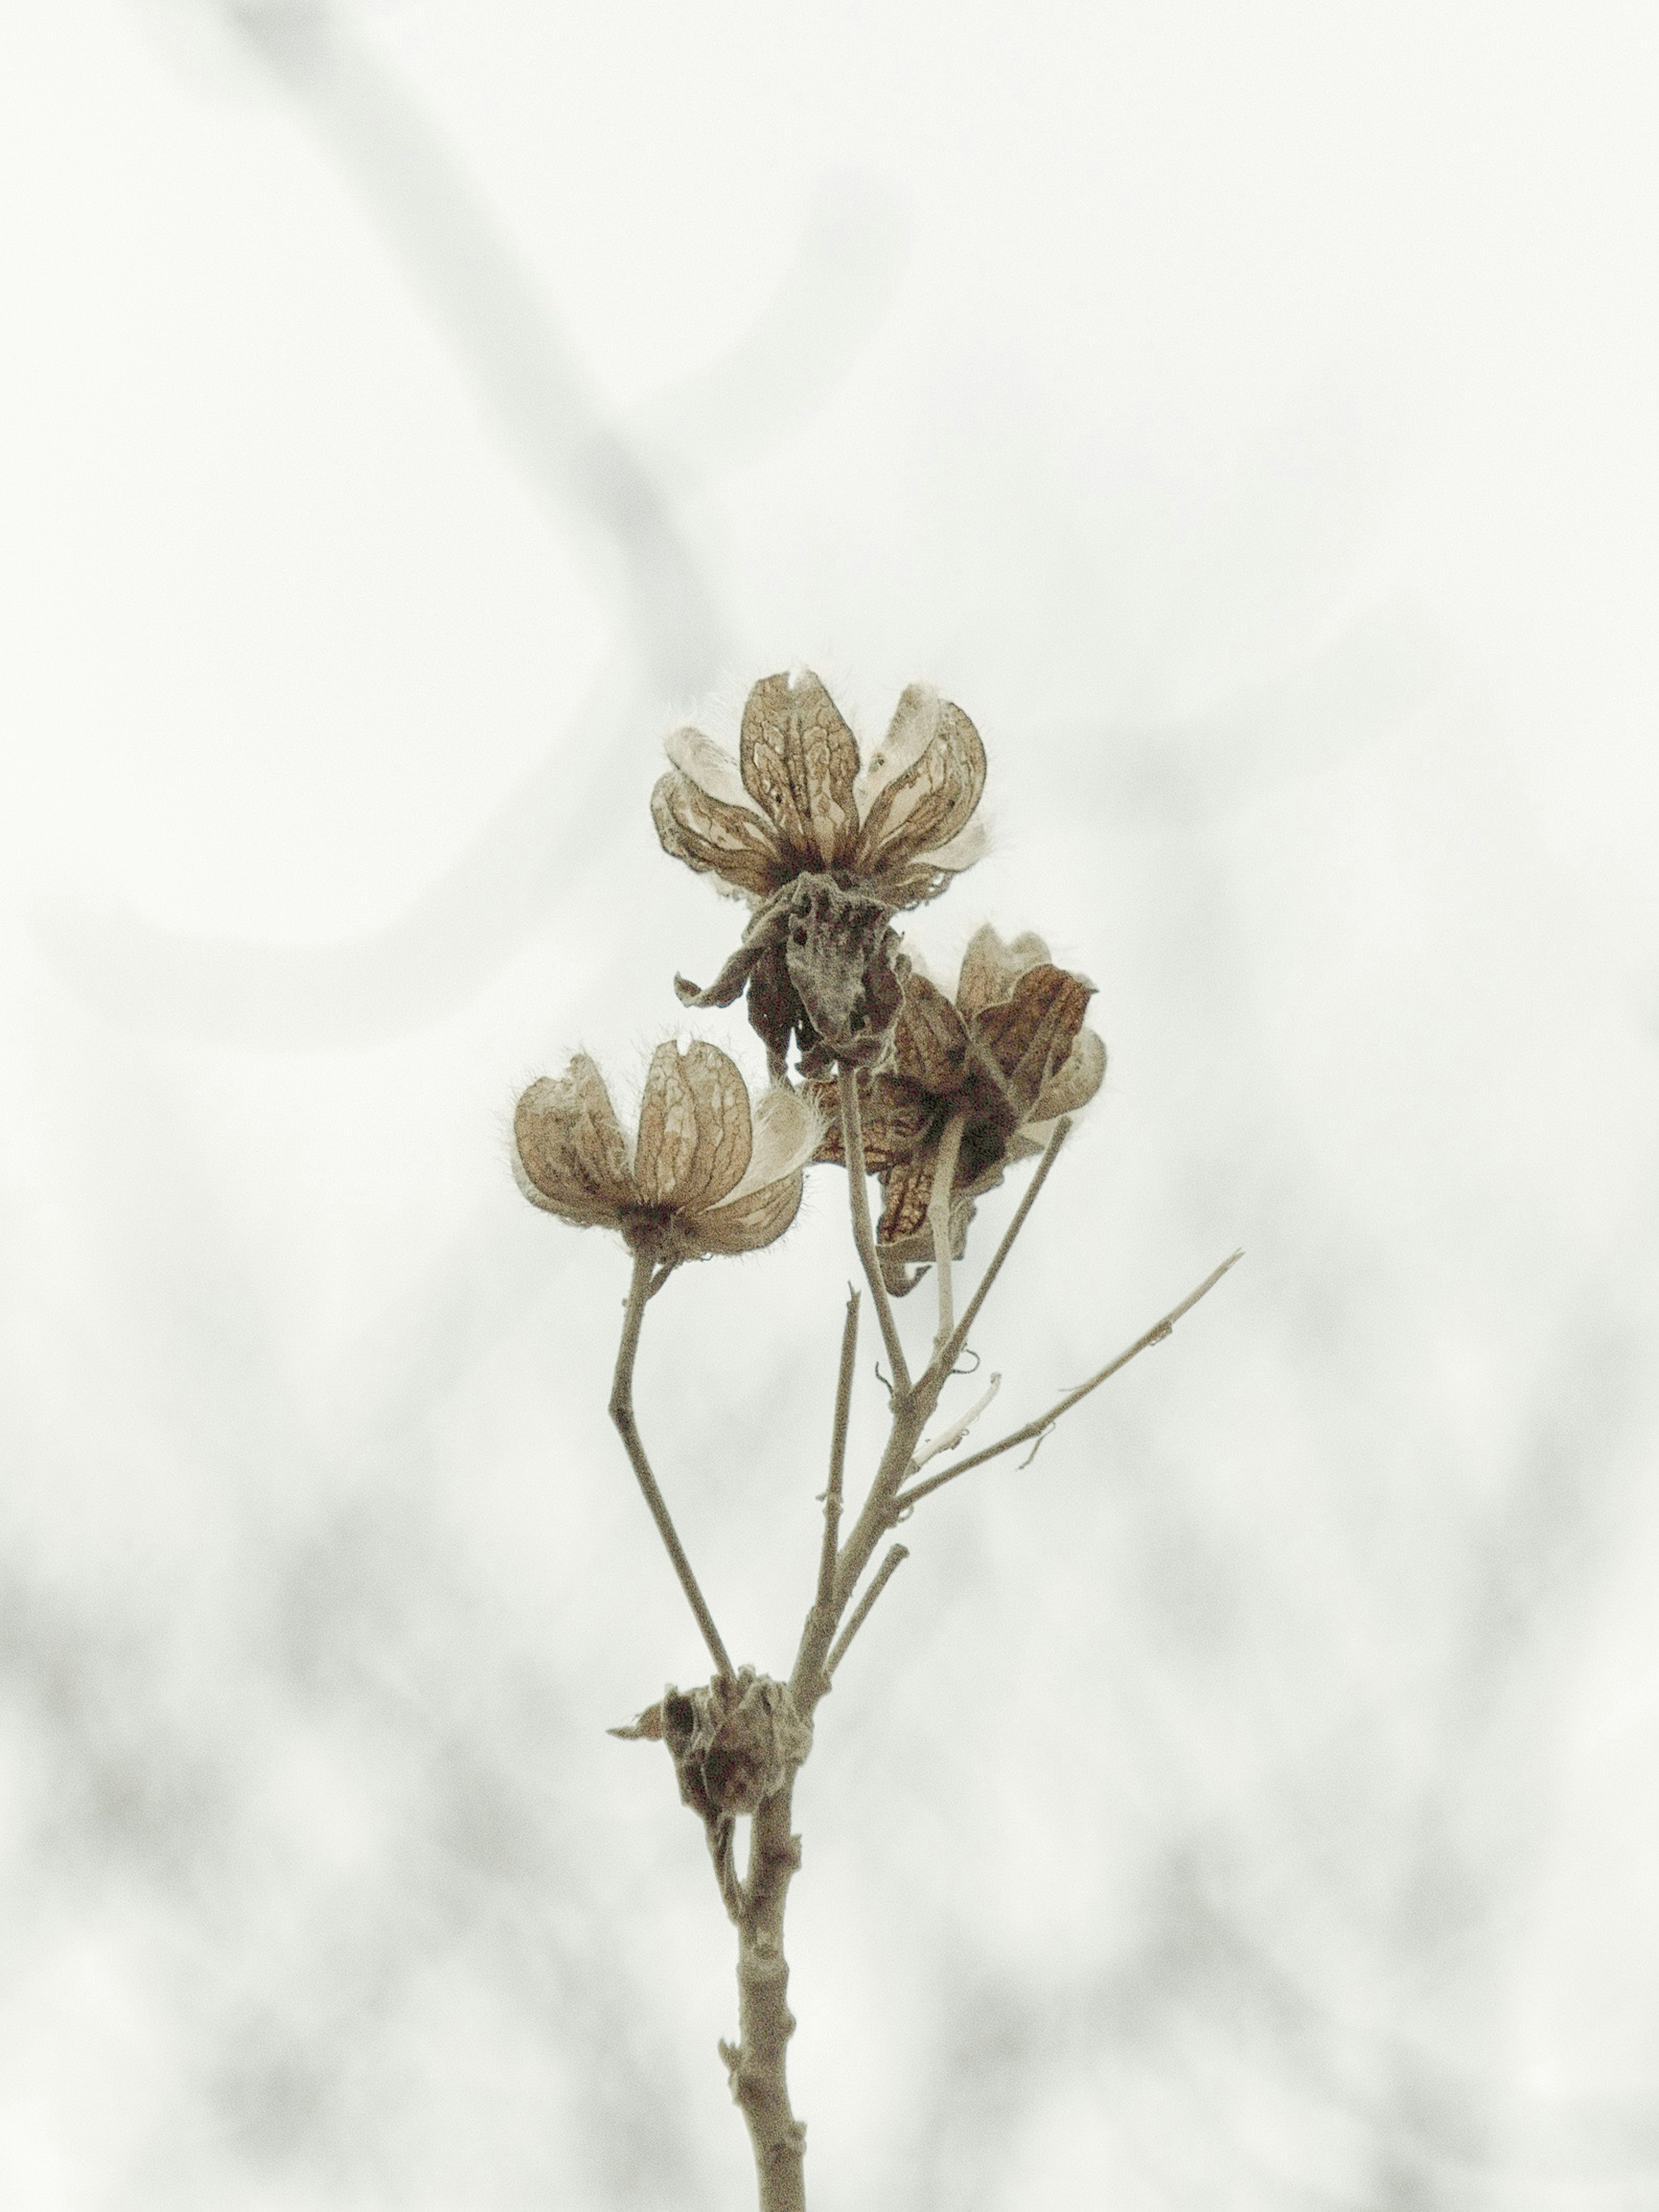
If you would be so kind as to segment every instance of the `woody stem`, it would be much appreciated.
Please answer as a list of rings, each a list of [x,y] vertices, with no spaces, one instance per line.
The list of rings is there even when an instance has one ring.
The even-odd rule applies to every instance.
[[[679,1539],[664,1498],[653,1474],[637,1428],[633,1405],[633,1376],[645,1306],[651,1291],[653,1261],[648,1253],[636,1255],[616,1368],[609,1410],[686,1597],[721,1679],[732,1680],[734,1671],[725,1646]]]

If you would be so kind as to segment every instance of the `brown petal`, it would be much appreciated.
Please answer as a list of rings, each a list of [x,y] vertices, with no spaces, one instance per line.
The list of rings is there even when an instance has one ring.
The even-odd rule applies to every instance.
[[[561,1079],[540,1079],[524,1092],[515,1111],[514,1129],[516,1160],[528,1196],[568,1219],[589,1224],[611,1220],[618,1206],[636,1201],[638,1194],[629,1161],[626,1142],[599,1071],[588,1055],[578,1054]]]
[[[913,972],[906,980],[903,1001],[894,1033],[896,1072],[934,1097],[948,1097],[961,1088],[969,1058],[969,1034],[963,1019],[948,998],[924,977]]]
[[[663,849],[699,872],[713,872],[734,888],[756,899],[773,891],[787,872],[773,824],[750,809],[730,805],[709,794],[684,772],[675,768],[664,775],[654,787],[651,803],[653,819]]]
[[[974,725],[961,709],[923,685],[911,685],[902,696],[890,728],[866,778],[866,802],[854,866],[873,876],[944,845],[967,827],[982,794],[987,772],[983,747]]]
[[[1029,1118],[1045,1083],[1066,1063],[1082,1024],[1092,988],[1082,979],[1046,962],[1029,969],[1018,979],[1009,1000],[987,1008],[974,1018],[974,1034],[1001,1071],[1021,1119]]]
[[[739,742],[743,785],[775,822],[782,843],[799,869],[815,870],[846,865],[858,840],[859,821],[853,787],[860,767],[856,741],[819,679],[807,672],[793,688],[786,674],[770,676],[755,685],[745,705]]]
[[[642,1201],[690,1212],[717,1203],[736,1187],[748,1164],[752,1144],[749,1098],[742,1074],[726,1055],[711,1044],[694,1040],[683,1054],[672,1041],[654,1052],[641,1100],[634,1172]]]
[[[1006,944],[988,922],[975,933],[963,954],[956,994],[956,1003],[964,1016],[971,1016],[996,1003],[1009,999],[1019,975],[1034,966],[1049,961],[1049,948],[1042,938],[1032,933],[1024,933]]]

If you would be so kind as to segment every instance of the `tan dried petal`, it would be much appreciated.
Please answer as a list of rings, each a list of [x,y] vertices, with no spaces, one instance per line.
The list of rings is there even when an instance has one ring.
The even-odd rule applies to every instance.
[[[785,673],[763,678],[750,691],[743,716],[739,749],[744,787],[775,823],[783,843],[800,866],[825,869],[846,865],[858,840],[859,823],[853,787],[860,765],[854,736],[818,678],[808,671],[793,687]]]
[[[1018,978],[1030,968],[1050,960],[1049,948],[1036,933],[1024,933],[1006,944],[988,922],[975,932],[963,954],[956,995],[957,1004],[964,1016],[974,1016],[990,1006],[1010,998]]]
[[[715,1046],[695,1040],[683,1054],[672,1041],[659,1047],[653,1056],[642,1097],[635,1158],[635,1177],[643,1202],[690,1212],[718,1203],[736,1188],[749,1164],[752,1145],[748,1088],[735,1064]]]
[[[635,1201],[637,1192],[629,1159],[627,1145],[599,1068],[587,1055],[578,1054],[562,1079],[539,1078],[520,1097],[514,1115],[514,1165],[522,1188],[532,1200],[571,1221],[589,1224],[613,1220],[618,1206]]]
[[[1009,1000],[988,1006],[975,1018],[975,1033],[1001,1070],[1021,1120],[1029,1118],[1044,1084],[1065,1065],[1083,1022],[1091,989],[1085,981],[1046,962],[1030,969],[1018,979]]]
[[[897,1161],[883,1178],[884,1208],[878,1228],[878,1240],[882,1246],[890,1246],[921,1231],[927,1222],[937,1158],[937,1147],[929,1147],[925,1152]]]
[[[714,796],[680,769],[672,769],[659,779],[652,793],[652,816],[661,845],[667,853],[697,871],[715,873],[732,887],[756,900],[768,895],[787,871],[774,826],[751,808],[731,804]]]
[[[1048,1124],[1063,1115],[1074,1114],[1092,1099],[1101,1086],[1108,1060],[1104,1042],[1096,1032],[1085,1026],[1080,1030],[1066,1060],[1042,1087],[1032,1110],[1032,1125]]]
[[[894,863],[926,856],[966,830],[982,794],[986,775],[986,757],[976,729],[963,710],[924,685],[914,684],[903,693],[886,738],[872,763],[862,794],[862,826],[854,865],[875,875]]]
[[[798,1172],[737,1195],[697,1215],[695,1224],[696,1237],[709,1252],[727,1255],[760,1249],[774,1242],[793,1224],[801,1202],[805,1178]]]

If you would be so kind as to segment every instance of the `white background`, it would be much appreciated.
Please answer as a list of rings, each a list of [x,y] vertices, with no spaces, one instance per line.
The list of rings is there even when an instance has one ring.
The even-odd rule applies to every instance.
[[[581,1044],[624,1093],[742,919],[657,851],[645,809],[662,732],[690,712],[724,743],[757,675],[802,661],[878,737],[900,687],[935,680],[974,715],[991,756],[992,859],[914,919],[947,969],[972,929],[1036,927],[1098,984],[1105,1089],[989,1310],[1000,1413],[1029,1419],[1238,1245],[1249,1256],[1171,1340],[1013,1460],[944,1492],[822,1711],[792,1913],[797,2102],[815,2204],[965,2208],[1626,2207],[1652,2203],[1659,2170],[1657,38],[1650,9],[52,2],[0,18],[0,2197],[28,2212],[739,2205],[752,2187],[714,2046],[735,2025],[731,1942],[696,1830],[651,1748],[604,1735],[700,1650],[603,1414],[626,1262],[514,1190],[504,1129],[517,1089]],[[641,1419],[734,1652],[785,1672],[810,1576],[843,1285],[851,1263],[836,1176],[776,1249],[678,1276],[650,1312]],[[736,1015],[696,1018],[760,1073]]]

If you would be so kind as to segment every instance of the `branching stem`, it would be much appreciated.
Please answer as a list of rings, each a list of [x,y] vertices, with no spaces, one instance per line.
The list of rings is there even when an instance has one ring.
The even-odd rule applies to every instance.
[[[653,1474],[638,1430],[633,1407],[633,1376],[645,1305],[651,1292],[653,1261],[648,1252],[636,1255],[617,1358],[609,1410],[630,1461],[646,1500],[720,1676],[730,1681],[735,1674],[725,1646],[677,1533],[665,1501]]]
[[[888,1582],[909,1553],[902,1543],[895,1543],[890,1549],[870,1586],[852,1614],[825,1662],[824,1673],[827,1678],[833,1676],[851,1643],[867,1618]]]

